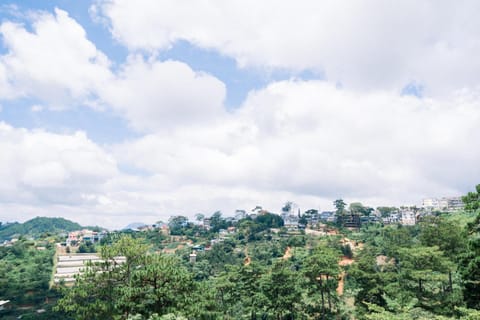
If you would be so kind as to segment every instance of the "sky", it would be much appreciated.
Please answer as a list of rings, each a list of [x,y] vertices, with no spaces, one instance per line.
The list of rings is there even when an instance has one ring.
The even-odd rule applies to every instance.
[[[341,1],[163,0],[7,1],[0,3],[0,221],[24,221],[37,216],[63,217],[87,225],[121,228],[132,222],[153,223],[177,215],[211,214],[219,209],[227,217],[237,209],[249,210],[258,205],[277,213],[286,201],[292,201],[302,209],[330,210],[335,198],[371,206],[418,205],[426,197],[459,196],[473,189],[480,181],[480,3],[476,1],[403,1],[394,3],[379,0]]]

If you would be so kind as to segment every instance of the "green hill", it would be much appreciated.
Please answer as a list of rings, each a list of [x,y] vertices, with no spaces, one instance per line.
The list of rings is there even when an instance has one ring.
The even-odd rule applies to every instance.
[[[81,229],[83,228],[80,224],[61,218],[37,217],[23,223],[15,223],[4,225],[0,225],[0,241],[9,240],[13,237],[20,236],[30,236],[35,237],[45,233],[54,233],[67,232]]]

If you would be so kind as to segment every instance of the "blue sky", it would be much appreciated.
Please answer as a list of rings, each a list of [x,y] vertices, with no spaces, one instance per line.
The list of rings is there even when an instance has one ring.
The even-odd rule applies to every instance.
[[[392,9],[381,1],[321,3],[315,1],[277,2],[232,1],[183,4],[175,1],[121,0],[71,1],[8,1],[0,7],[0,176],[0,221],[24,220],[37,215],[62,215],[87,224],[97,223],[116,228],[133,220],[158,221],[174,214],[210,213],[220,209],[227,215],[237,209],[247,209],[260,205],[277,212],[286,201],[294,201],[303,209],[330,209],[333,200],[360,201],[370,206],[419,204],[423,197],[461,195],[479,182],[478,151],[471,149],[471,142],[478,138],[480,67],[476,58],[480,52],[477,18],[478,4],[470,0],[454,6],[427,1],[422,7],[408,1]]]
[[[187,63],[195,71],[209,73],[222,81],[226,86],[225,109],[232,110],[239,107],[246,97],[249,91],[262,88],[270,82],[292,79],[323,79],[322,73],[309,70],[294,71],[284,68],[264,68],[260,66],[239,68],[233,58],[221,54],[215,50],[196,47],[187,41],[180,40],[172,44],[171,48],[158,52],[158,60],[174,60]],[[60,132],[80,130],[84,131],[94,140],[101,143],[111,143],[120,142],[129,138],[135,137],[135,133],[130,130],[126,122],[111,112],[96,112],[80,106],[76,109],[59,112],[46,110],[41,113],[31,111],[31,106],[42,102],[32,98],[27,98],[9,102],[3,105],[2,119],[16,126],[31,128],[45,128],[51,131]],[[94,43],[99,50],[106,54],[113,64],[113,69],[125,63],[129,53],[127,49],[112,38],[107,27],[98,21],[94,21],[89,13],[89,9],[92,3],[85,1],[65,1],[31,1],[13,2],[3,5],[0,16],[2,21],[14,21],[25,25],[26,29],[31,29],[31,21],[20,16],[36,10],[50,12],[57,8],[64,10],[84,28],[88,39]],[[8,53],[7,48],[3,47],[3,52]]]

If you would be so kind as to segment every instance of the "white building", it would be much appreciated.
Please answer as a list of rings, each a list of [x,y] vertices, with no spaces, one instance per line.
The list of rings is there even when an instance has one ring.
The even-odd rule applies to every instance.
[[[408,226],[415,225],[416,223],[416,219],[415,214],[413,211],[407,210],[405,210],[401,212],[400,224]]]
[[[461,199],[461,197],[444,197],[440,198],[427,198],[423,199],[422,203],[422,207],[427,210],[434,211],[432,210],[449,211],[455,211],[463,209],[464,205]]]

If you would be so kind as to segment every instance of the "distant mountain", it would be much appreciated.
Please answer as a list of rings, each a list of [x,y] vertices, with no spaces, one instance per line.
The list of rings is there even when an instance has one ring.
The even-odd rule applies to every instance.
[[[135,223],[130,223],[130,224],[123,228],[123,230],[127,230],[132,229],[132,230],[137,229],[141,227],[146,226],[146,224],[145,223],[137,222],[133,222]]]
[[[0,225],[0,241],[9,240],[13,237],[20,236],[30,236],[35,237],[40,235],[44,233],[53,233],[68,232],[76,230],[83,229],[83,227],[77,223],[61,218],[37,217],[23,223],[13,223],[4,225]]]

